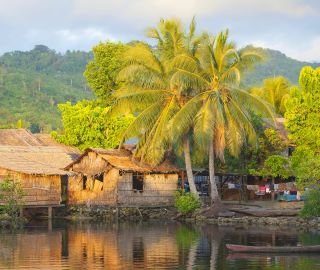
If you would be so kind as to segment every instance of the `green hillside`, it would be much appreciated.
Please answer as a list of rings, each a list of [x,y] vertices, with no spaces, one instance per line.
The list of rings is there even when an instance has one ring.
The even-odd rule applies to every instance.
[[[268,49],[264,49],[260,48],[266,56],[266,60],[261,64],[257,65],[254,70],[249,73],[245,75],[243,82],[244,86],[256,86],[260,85],[265,78],[270,77],[279,76],[283,76],[289,79],[289,81],[295,84],[298,82],[300,71],[303,66],[309,66],[316,67],[320,65],[320,63],[314,63],[302,62],[288,57],[284,54],[279,51]]]
[[[60,116],[56,105],[68,101],[75,102],[85,98],[90,99],[93,95],[88,87],[82,74],[88,61],[93,58],[91,53],[77,51],[69,52],[69,51],[62,55],[42,45],[38,45],[33,50],[26,52],[15,51],[15,52],[6,53],[0,57],[0,126],[12,126],[20,119],[24,120],[25,125],[35,130],[40,129],[46,131],[60,127]]]
[[[56,105],[68,101],[75,102],[84,98],[89,99],[94,96],[87,85],[83,75],[86,65],[93,57],[91,52],[75,51],[68,51],[64,54],[58,53],[42,45],[37,45],[33,50],[25,52],[17,51],[3,54],[0,58],[0,127],[11,127],[15,126],[18,120],[22,119],[26,126],[35,131],[42,130],[46,132],[61,127],[60,116]],[[247,73],[242,83],[246,86],[259,85],[264,78],[280,75],[287,77],[293,83],[297,82],[301,68],[307,65],[317,66],[320,64],[311,64],[306,62],[302,62],[286,57],[282,52],[266,49],[262,49],[267,56],[268,60],[256,67],[249,75]]]

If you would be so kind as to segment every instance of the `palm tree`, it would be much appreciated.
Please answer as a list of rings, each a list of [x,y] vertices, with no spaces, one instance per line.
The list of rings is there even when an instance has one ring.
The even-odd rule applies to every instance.
[[[282,115],[284,115],[285,111],[285,103],[289,96],[290,89],[290,85],[289,81],[285,78],[281,76],[277,76],[279,77],[269,78],[264,80],[263,82],[263,86],[259,88],[252,88],[250,92],[254,95],[260,97],[271,104],[274,108],[276,113]]]
[[[161,20],[158,29],[152,28],[148,30],[148,36],[157,39],[157,49],[155,50],[146,44],[142,43],[137,43],[130,47],[126,53],[127,64],[119,73],[119,80],[123,81],[123,86],[114,93],[116,100],[115,104],[110,111],[112,114],[116,114],[128,112],[138,114],[136,118],[123,135],[122,141],[135,137],[140,139],[134,155],[142,161],[147,161],[153,164],[159,164],[163,159],[166,151],[172,142],[168,130],[168,124],[173,117],[189,99],[192,94],[189,89],[184,89],[172,81],[175,70],[172,61],[175,56],[182,53],[187,55],[196,53],[199,44],[202,38],[195,36],[195,22],[193,18],[191,23],[187,35],[184,31],[180,22],[176,20]],[[189,137],[185,134],[183,141],[184,152],[187,174],[191,192],[198,196],[193,178],[190,154]]]
[[[174,117],[172,126],[173,130],[176,134],[183,134],[193,126],[194,132],[194,139],[198,146],[202,148],[204,152],[209,153],[209,174],[211,190],[211,198],[212,204],[220,205],[220,199],[215,179],[215,171],[214,160],[216,155],[223,162],[225,149],[227,149],[236,157],[239,153],[242,145],[247,142],[251,143],[255,143],[256,137],[255,131],[251,123],[251,111],[257,111],[262,112],[268,115],[272,115],[272,111],[267,103],[261,99],[239,88],[240,81],[242,72],[260,60],[264,57],[256,50],[248,47],[241,50],[236,50],[236,45],[232,42],[228,42],[228,31],[220,33],[216,38],[208,38],[206,42],[194,57],[187,55],[178,55],[175,59],[175,65],[178,71],[173,75],[173,82],[186,89],[197,89],[200,93],[188,101]]]

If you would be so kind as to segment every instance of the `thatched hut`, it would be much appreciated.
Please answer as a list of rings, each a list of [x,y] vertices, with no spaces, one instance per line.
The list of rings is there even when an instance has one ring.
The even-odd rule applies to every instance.
[[[77,157],[76,153],[67,153],[64,148],[59,147],[41,146],[12,146],[0,145],[0,181],[6,178],[9,178],[20,182],[25,194],[24,199],[25,206],[52,206],[59,205],[63,199],[62,197],[67,190],[67,180],[70,173],[62,169],[67,165],[71,163]]]
[[[25,129],[0,129],[0,145],[15,146],[43,146],[44,144],[35,136],[32,133]]]
[[[171,205],[173,202],[173,196],[174,192],[177,188],[178,176],[178,169],[167,161],[156,167],[152,167],[148,165],[139,163],[134,160],[130,151],[123,149],[99,149],[89,148],[78,159],[66,167],[65,169],[79,174],[69,179],[68,188],[68,203],[72,205],[90,204],[93,205],[117,205],[132,206]]]

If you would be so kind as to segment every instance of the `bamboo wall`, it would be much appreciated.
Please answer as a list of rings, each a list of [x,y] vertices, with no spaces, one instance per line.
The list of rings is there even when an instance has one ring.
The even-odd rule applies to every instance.
[[[83,189],[83,176],[80,174],[73,177],[69,177],[68,186],[68,204],[73,205],[115,205],[117,197],[117,188],[118,176],[119,174],[117,169],[112,169],[108,172],[103,175],[103,184],[98,180],[94,180],[93,176],[87,176],[87,184],[86,189]]]
[[[83,189],[83,176],[80,174],[73,177],[69,177],[68,186],[68,204],[73,205],[108,205],[112,206],[117,204],[127,206],[143,206],[172,205],[174,200],[173,195],[177,187],[178,175],[176,174],[155,174],[145,175],[143,192],[133,191],[132,186],[132,173],[124,173],[121,177],[118,170],[114,168],[104,174],[103,183],[95,179],[91,176],[87,176],[87,182],[86,189]]]
[[[40,206],[59,205],[61,201],[61,183],[60,176],[48,176],[32,175],[15,172],[9,171],[4,169],[0,169],[0,181],[4,179],[9,176],[12,179],[20,182],[24,193],[24,197],[23,198],[25,206]]]
[[[169,205],[173,205],[174,197],[173,198],[174,193],[177,188],[178,174],[144,174],[143,192],[137,191],[136,192],[132,190],[132,183],[133,173],[126,173],[119,177],[118,192],[118,203],[121,205],[135,205],[148,206]]]
[[[173,193],[177,188],[178,174],[145,174],[143,192],[133,191],[132,182],[133,173],[121,172],[109,164],[95,152],[88,152],[88,154],[81,159],[79,163],[73,164],[70,170],[78,173],[78,175],[73,177],[69,177],[68,186],[68,204],[73,205],[108,205],[112,206],[117,204],[127,206],[142,206],[165,205],[173,205]],[[98,175],[103,173],[103,182],[93,178]],[[87,177],[85,190],[83,187],[83,176]]]

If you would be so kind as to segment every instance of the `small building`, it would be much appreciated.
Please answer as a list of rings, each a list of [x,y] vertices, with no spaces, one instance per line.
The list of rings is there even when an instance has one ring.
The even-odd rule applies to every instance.
[[[168,161],[156,167],[152,167],[146,164],[142,164],[134,160],[130,151],[125,149],[101,149],[89,148],[75,161],[64,169],[78,174],[69,178],[68,187],[68,205],[108,205],[112,206],[116,205],[129,206],[156,206],[173,205],[174,197],[174,192],[177,188],[179,169],[174,166]]]
[[[34,206],[45,206],[56,206],[66,199],[67,183],[68,176],[72,173],[64,170],[63,169],[66,165],[71,163],[77,156],[75,153],[67,153],[64,148],[48,146],[10,146],[0,145],[0,181],[8,178],[20,182],[22,188],[24,193],[24,203],[25,207]]]

